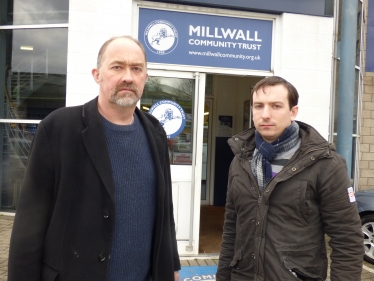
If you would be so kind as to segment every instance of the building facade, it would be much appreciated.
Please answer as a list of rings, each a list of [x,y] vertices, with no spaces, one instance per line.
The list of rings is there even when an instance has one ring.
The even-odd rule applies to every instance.
[[[97,0],[86,1],[78,0],[8,0],[0,5],[0,102],[5,105],[0,110],[1,142],[1,212],[15,212],[27,162],[27,153],[38,123],[50,112],[62,106],[73,106],[85,103],[98,95],[98,87],[91,75],[91,69],[95,67],[98,50],[104,41],[116,35],[132,35],[143,43],[147,51],[149,79],[138,107],[160,119],[169,137],[169,151],[173,185],[173,198],[179,253],[183,255],[199,254],[200,205],[223,206],[225,201],[228,167],[233,156],[227,144],[228,138],[251,126],[249,98],[252,87],[264,77],[275,75],[282,76],[296,86],[300,95],[298,120],[311,124],[328,140],[334,141],[337,69],[340,62],[336,52],[336,44],[339,40],[339,27],[336,15],[339,10],[339,1],[326,0],[306,1],[253,0],[213,1],[202,0],[162,1],[113,0],[109,2]],[[356,120],[360,119],[361,106],[359,86],[362,80],[365,86],[362,103],[363,125],[353,132],[355,147],[353,159],[362,159],[353,167],[352,179],[357,190],[359,184],[369,188],[370,176],[365,182],[364,171],[374,168],[365,158],[374,155],[374,147],[370,142],[374,129],[370,120],[374,115],[365,111],[366,102],[373,104],[373,76],[367,75],[363,80],[357,77]],[[356,171],[361,166],[361,175]]]
[[[364,0],[364,18],[363,31],[364,37],[362,57],[363,57],[363,62],[361,65],[363,72],[362,118],[361,126],[360,155],[360,164],[359,189],[368,189],[374,187],[374,50],[374,0]]]

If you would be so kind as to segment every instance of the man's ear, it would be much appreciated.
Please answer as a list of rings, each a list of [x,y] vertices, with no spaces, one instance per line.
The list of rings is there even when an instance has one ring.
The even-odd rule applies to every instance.
[[[97,84],[100,84],[100,74],[98,69],[97,68],[93,68],[95,69],[92,69],[92,75],[94,79]]]
[[[295,120],[298,113],[298,109],[299,109],[298,105],[294,106],[291,110],[291,121],[294,121]]]

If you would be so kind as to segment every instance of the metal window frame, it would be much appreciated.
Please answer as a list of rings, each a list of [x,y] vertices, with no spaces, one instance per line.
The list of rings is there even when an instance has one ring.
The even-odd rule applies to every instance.
[[[5,30],[24,29],[38,29],[57,28],[68,28],[68,23],[62,23],[60,24],[44,24],[26,25],[7,25],[1,26],[0,24],[0,30]]]
[[[63,23],[59,24],[45,24],[25,25],[8,25],[0,26],[0,30],[11,30],[32,29],[41,29],[62,28],[68,28],[68,23]],[[11,123],[30,124],[38,124],[42,121],[41,120],[17,119],[0,119],[0,123]]]

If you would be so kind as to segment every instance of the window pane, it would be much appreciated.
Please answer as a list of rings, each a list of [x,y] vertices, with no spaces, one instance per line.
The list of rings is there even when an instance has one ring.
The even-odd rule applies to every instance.
[[[64,23],[68,23],[69,0],[2,0],[0,3],[0,25],[19,25],[42,24]]]
[[[54,110],[65,106],[66,94],[67,49],[67,28],[57,28],[55,29],[34,29],[4,30],[0,35],[0,103],[4,103],[5,107],[0,107],[0,118],[7,119],[29,119],[40,120]]]
[[[0,136],[2,152],[0,155],[0,161],[2,170],[1,175],[0,211],[13,211],[17,208],[19,196],[25,173],[25,169],[31,142],[34,136],[38,124],[1,123],[0,124]]]
[[[190,165],[192,164],[193,116],[193,99],[195,91],[195,80],[193,79],[172,78],[160,77],[150,77],[144,89],[140,107],[142,110],[147,112],[154,104],[161,100],[171,101],[177,103],[183,110],[185,114],[185,126],[180,132],[168,139],[170,163],[176,165]],[[168,133],[168,128],[174,124],[173,122],[180,123],[180,117],[176,115],[177,114],[168,108],[162,112],[157,113],[155,117],[160,120],[160,121],[167,133]]]

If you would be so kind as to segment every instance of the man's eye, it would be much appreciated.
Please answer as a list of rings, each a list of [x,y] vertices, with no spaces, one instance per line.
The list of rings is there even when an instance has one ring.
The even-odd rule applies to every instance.
[[[133,70],[137,72],[141,71],[141,68],[139,67],[134,67]]]
[[[120,70],[120,66],[113,66],[112,69],[118,70],[119,68]]]

